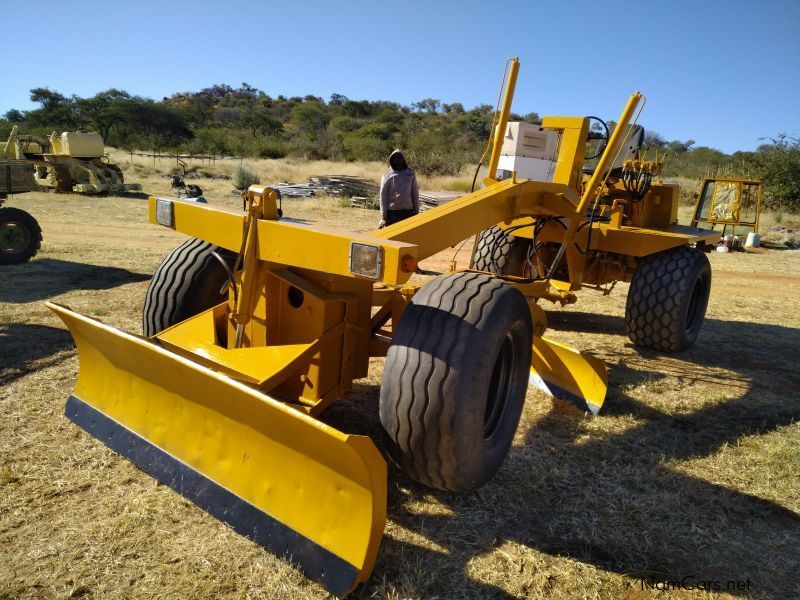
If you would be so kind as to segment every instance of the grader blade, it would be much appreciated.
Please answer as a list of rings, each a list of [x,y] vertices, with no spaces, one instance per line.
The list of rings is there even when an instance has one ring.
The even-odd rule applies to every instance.
[[[307,575],[336,595],[344,596],[369,577],[376,558],[386,519],[386,462],[368,437],[344,434],[245,385],[170,352],[145,339],[115,329],[56,304],[47,304],[70,329],[79,352],[80,372],[74,394],[67,401],[66,416],[138,466],[237,531],[280,556],[287,557]]]
[[[554,397],[570,401],[582,410],[586,410],[596,415],[602,407],[607,390],[607,374],[605,363],[601,360],[578,351],[568,346],[543,337],[538,337],[534,340],[529,383],[541,389]]]

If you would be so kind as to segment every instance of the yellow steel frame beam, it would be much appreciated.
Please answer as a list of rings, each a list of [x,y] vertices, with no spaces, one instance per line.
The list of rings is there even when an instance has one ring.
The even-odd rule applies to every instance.
[[[262,261],[349,277],[359,278],[350,271],[349,255],[351,242],[356,242],[380,247],[383,274],[376,280],[393,285],[403,284],[409,279],[418,258],[416,249],[412,243],[387,239],[372,235],[345,234],[315,226],[310,226],[285,220],[278,221],[259,219],[257,223],[258,241],[257,258]],[[202,204],[170,198],[161,198],[173,202],[173,229],[235,252],[240,250],[245,216]],[[156,216],[156,204],[159,198],[149,197],[149,219],[151,223],[158,223]]]
[[[584,161],[584,150],[587,141],[589,128],[589,120],[584,117],[545,117],[542,122],[542,128],[561,131],[561,137],[556,166],[553,176],[553,182],[567,184],[570,188],[577,189],[582,177],[582,169]]]
[[[563,184],[510,179],[497,183],[393,225],[364,235],[348,235],[316,226],[310,226],[289,221],[258,220],[258,260],[355,278],[350,271],[349,256],[351,241],[379,246],[382,251],[383,274],[379,281],[393,285],[404,284],[410,278],[409,259],[422,260],[497,223],[528,215],[570,215],[575,209],[578,193]],[[167,198],[173,204],[174,218],[173,229],[233,251],[240,251],[244,215],[213,208],[207,205]],[[156,198],[150,197],[150,223],[156,223]]]
[[[156,208],[158,199],[167,200],[172,203],[174,221],[172,229],[203,240],[235,252],[239,252],[242,242],[244,215],[240,212],[235,212],[191,201],[184,201],[174,198],[158,198],[150,196],[148,201],[149,217],[149,222],[153,224],[160,224],[156,218]]]
[[[370,237],[411,244],[417,247],[417,259],[422,260],[448,247],[453,246],[485,229],[502,222],[529,215],[570,215],[575,209],[578,194],[564,184],[510,179],[497,183],[385,228],[370,232]]]

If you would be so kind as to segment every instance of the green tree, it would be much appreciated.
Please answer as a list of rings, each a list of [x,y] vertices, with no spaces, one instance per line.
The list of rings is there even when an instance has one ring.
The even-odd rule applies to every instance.
[[[4,115],[4,119],[11,122],[16,123],[22,123],[24,120],[24,114],[20,111],[16,109],[9,109]]]
[[[34,126],[49,127],[65,129],[74,129],[80,124],[76,113],[75,98],[69,98],[46,87],[31,89],[30,94],[30,101],[40,104],[40,108],[32,111],[28,111],[25,116],[28,123]]]
[[[759,147],[753,157],[758,176],[764,181],[766,201],[768,206],[796,211],[800,211],[800,138],[782,134],[775,138],[771,138],[769,143]]]
[[[145,144],[144,147],[171,148],[192,138],[193,134],[186,118],[180,111],[167,104],[159,103],[138,97],[117,100],[111,108],[115,122],[116,140],[124,147],[130,147],[136,144]]]
[[[268,110],[264,108],[257,108],[245,112],[242,116],[241,121],[242,125],[250,129],[251,134],[255,136],[259,133],[263,135],[274,135],[280,133],[283,129],[283,125],[278,119],[274,118]]]
[[[441,108],[441,104],[440,100],[432,98],[426,98],[415,103],[411,103],[413,108],[420,112],[425,112],[433,115],[438,114],[439,109]]]
[[[290,120],[301,136],[309,140],[313,140],[318,134],[326,128],[330,118],[330,116],[321,102],[313,101],[296,105],[291,111],[290,116]]]
[[[667,145],[667,150],[671,153],[684,153],[689,151],[695,143],[694,139],[690,139],[683,142],[678,140],[674,140]]]
[[[111,127],[120,122],[120,114],[115,108],[117,102],[131,98],[127,92],[113,88],[106,91],[101,92],[90,98],[75,100],[75,108],[80,127],[87,129],[92,129],[100,133],[104,140],[109,139]]]
[[[661,134],[656,131],[652,130],[646,130],[644,138],[644,146],[651,148],[663,148],[668,144]]]

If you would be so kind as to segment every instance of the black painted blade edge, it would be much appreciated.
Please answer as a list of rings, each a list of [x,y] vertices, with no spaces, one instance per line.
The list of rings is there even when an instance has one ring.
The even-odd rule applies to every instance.
[[[593,416],[597,416],[602,407],[588,401],[586,398],[579,396],[551,382],[546,380],[537,374],[536,376],[546,389],[544,390],[553,397],[568,401],[580,409],[586,411],[590,412]],[[534,382],[533,377],[531,377],[528,382],[541,390],[542,388],[538,382]]]
[[[65,415],[77,425],[162,483],[186,498],[239,533],[280,557],[287,558],[310,579],[319,583],[332,593],[342,598],[353,586],[359,573],[356,567],[236,495],[72,394],[66,402]]]

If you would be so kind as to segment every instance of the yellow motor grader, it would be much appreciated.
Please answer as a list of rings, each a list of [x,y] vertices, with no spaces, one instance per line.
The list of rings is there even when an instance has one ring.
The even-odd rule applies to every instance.
[[[123,171],[117,165],[107,161],[103,139],[98,133],[72,132],[64,132],[58,135],[55,131],[47,138],[19,135],[16,125],[5,144],[4,155],[7,160],[28,161],[33,172],[35,182],[39,187],[60,192],[95,193],[115,193],[140,190],[141,184],[124,183]]]
[[[150,221],[191,236],[161,263],[147,291],[142,336],[123,332],[57,304],[48,304],[70,328],[79,352],[80,370],[74,394],[67,399],[66,416],[98,439],[245,536],[291,561],[334,594],[346,595],[369,577],[379,549],[386,518],[386,461],[369,437],[342,432],[320,421],[320,414],[368,373],[369,357],[386,356],[377,409],[392,460],[414,480],[437,489],[467,492],[489,482],[504,460],[518,424],[529,383],[535,383],[593,413],[602,407],[608,382],[604,362],[545,337],[547,322],[540,300],[572,304],[580,287],[631,279],[628,325],[632,339],[642,345],[679,350],[694,341],[704,318],[711,280],[706,251],[720,234],[675,224],[676,188],[646,180],[654,166],[627,152],[642,94],[633,93],[590,172],[584,173],[590,131],[589,118],[547,117],[540,127],[557,135],[552,172],[539,180],[497,176],[520,62],[510,59],[484,188],[394,225],[365,234],[334,231],[282,217],[277,191],[259,185],[248,188],[244,214],[171,198],[149,198]],[[419,261],[481,233],[473,267],[434,278],[421,286],[408,283]]]

